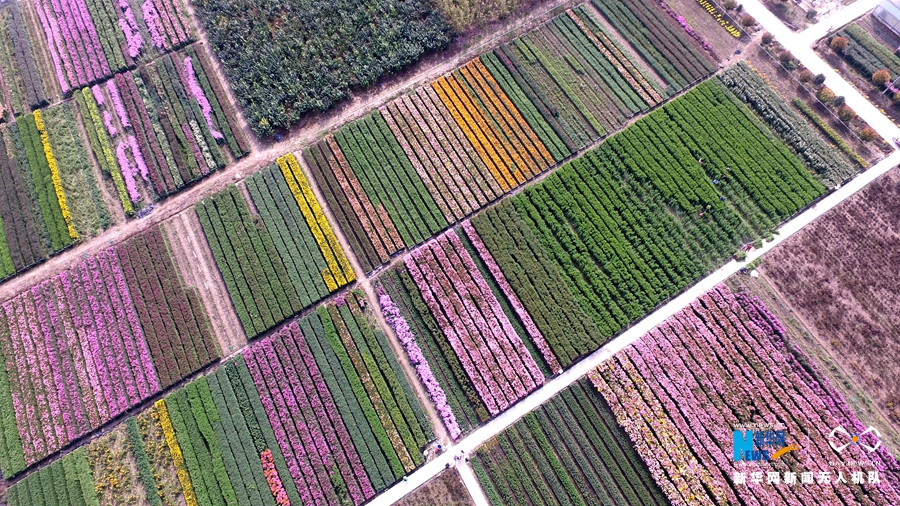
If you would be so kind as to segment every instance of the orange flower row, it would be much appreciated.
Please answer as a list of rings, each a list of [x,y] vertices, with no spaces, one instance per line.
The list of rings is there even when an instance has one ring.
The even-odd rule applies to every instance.
[[[497,147],[501,146],[500,142],[481,128],[480,122],[472,118],[468,111],[458,98],[447,77],[442,77],[431,84],[442,101],[465,134],[491,172],[496,181],[500,184],[502,190],[506,192],[516,185],[515,179],[509,175],[509,167],[497,151]]]

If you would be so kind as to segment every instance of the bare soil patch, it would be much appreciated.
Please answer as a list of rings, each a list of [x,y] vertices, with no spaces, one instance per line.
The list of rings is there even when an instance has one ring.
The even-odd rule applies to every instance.
[[[734,54],[736,50],[742,48],[750,40],[746,34],[739,39],[730,34],[695,0],[666,0],[667,4],[676,12],[683,17],[696,32],[706,39],[720,58],[725,59]],[[728,17],[735,17],[731,20],[734,25],[739,27],[740,16],[734,16],[732,12],[726,12],[719,2],[712,2],[719,6],[721,12]]]
[[[805,228],[765,257],[760,271],[773,290],[810,330],[811,355],[817,356],[820,349],[833,358],[833,365],[825,368],[836,384],[871,397],[873,404],[870,414],[876,418],[886,418],[889,423],[878,425],[882,433],[898,447],[900,420],[900,373],[896,360],[900,353],[900,272],[897,268],[900,263],[900,170],[894,169],[853,197]]]
[[[474,506],[474,503],[459,474],[454,468],[445,471],[396,503],[396,506]]]

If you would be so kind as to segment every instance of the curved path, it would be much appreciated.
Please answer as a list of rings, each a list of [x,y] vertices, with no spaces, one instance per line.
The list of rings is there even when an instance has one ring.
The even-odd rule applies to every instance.
[[[470,455],[481,445],[501,432],[582,377],[589,371],[638,339],[653,328],[686,307],[701,295],[739,271],[746,263],[733,260],[693,285],[677,297],[634,324],[626,331],[571,367],[519,402],[470,434],[402,481],[373,499],[369,506],[384,506],[392,504],[455,463],[453,457],[462,451]],[[793,33],[757,0],[743,0],[744,8],[787,49],[814,73],[826,74],[826,83],[835,93],[846,97],[846,103],[855,109],[859,116],[888,140],[900,136],[900,129],[831,68],[809,47],[813,42],[830,32],[832,19],[836,28],[874,8],[880,0],[859,0],[848,7],[832,13],[829,17],[803,32]],[[746,262],[753,261],[787,239],[808,224],[833,208],[900,163],[900,152],[895,151],[887,157],[826,197],[817,204],[782,225],[774,240],[747,254]],[[469,467],[463,463],[459,466],[463,480],[478,505],[487,505],[484,494]]]

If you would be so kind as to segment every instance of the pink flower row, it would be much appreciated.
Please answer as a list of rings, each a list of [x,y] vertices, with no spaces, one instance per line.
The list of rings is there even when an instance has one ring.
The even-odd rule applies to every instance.
[[[551,369],[557,374],[562,372],[562,368],[548,343],[510,285],[490,252],[484,244],[474,227],[467,220],[462,223],[462,227],[480,257],[521,321],[522,321],[526,331]]]
[[[132,302],[128,287],[114,251],[111,247],[74,268],[31,288],[3,305],[7,336],[0,339],[11,390],[15,417],[26,460],[30,464],[57,450],[159,391],[160,387],[149,351]]]
[[[110,74],[110,68],[100,43],[99,37],[84,0],[35,0],[34,4],[45,35],[58,80],[64,93],[102,78]]]
[[[292,322],[270,337],[257,343],[243,353],[281,450],[287,462],[291,476],[304,503],[337,503],[329,476],[336,469],[341,473],[354,504],[361,504],[375,493],[329,391],[297,324]]]
[[[434,403],[451,438],[457,440],[461,434],[461,430],[443,389],[434,375],[426,358],[417,343],[408,323],[398,307],[391,299],[389,294],[379,287],[378,292],[381,309],[387,323],[394,331],[404,348],[409,358],[431,399]]]
[[[600,367],[594,379],[656,479],[673,504],[685,504],[694,500],[710,500],[717,503],[765,504],[770,503],[840,504],[847,493],[865,495],[878,504],[896,504],[900,499],[897,480],[886,480],[876,485],[820,485],[814,490],[804,487],[776,487],[760,484],[736,485],[730,479],[737,468],[732,458],[732,427],[738,423],[755,422],[784,423],[790,441],[802,444],[803,462],[789,455],[784,460],[792,471],[825,471],[828,462],[849,457],[832,451],[827,442],[831,428],[840,425],[862,431],[862,426],[837,392],[814,382],[806,361],[797,360],[803,354],[786,347],[784,328],[757,298],[735,294],[721,285],[643,337],[639,342]],[[888,452],[862,456],[874,460],[880,469],[895,471],[900,467]],[[764,464],[750,463],[740,471],[768,471]]]
[[[498,301],[454,231],[450,231],[427,243],[405,258],[405,263],[429,308],[458,357],[490,413],[497,414],[544,383],[544,377],[500,306]]]

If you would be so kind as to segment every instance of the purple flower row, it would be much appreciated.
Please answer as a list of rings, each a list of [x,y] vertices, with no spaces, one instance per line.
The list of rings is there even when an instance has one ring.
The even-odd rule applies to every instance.
[[[118,23],[124,34],[128,48],[128,53],[131,58],[136,58],[140,53],[143,43],[142,37],[134,17],[133,12],[127,0],[120,0],[119,5],[123,13],[123,18],[118,18]]]
[[[166,46],[166,42],[160,27],[159,22],[160,18],[155,6],[151,0],[145,0],[141,7],[141,12],[151,36],[151,41],[154,46],[160,49],[164,49]]]
[[[493,278],[522,322],[528,334],[551,369],[556,373],[560,373],[562,368],[548,343],[517,296],[490,252],[484,244],[474,227],[467,220],[462,223],[463,229],[472,243],[479,256],[487,267]]]
[[[64,93],[110,74],[109,65],[100,43],[96,28],[91,18],[84,0],[36,0],[34,4],[46,38],[59,83]]]
[[[142,199],[137,186],[136,176],[139,169],[129,160],[126,150],[130,149],[130,145],[126,142],[120,142],[116,148],[117,161],[121,171],[129,197],[135,203]]]
[[[422,351],[416,342],[415,337],[401,311],[391,299],[389,294],[379,287],[378,292],[381,309],[387,323],[394,331],[404,348],[411,363],[415,368],[418,376],[436,407],[441,418],[449,433],[451,439],[456,440],[462,433],[451,407],[448,403],[446,395],[437,379],[434,375]]]
[[[129,120],[128,115],[123,104],[120,93],[115,80],[111,79],[106,84],[107,91],[110,97],[114,109],[122,127],[127,128],[132,126]]]
[[[212,108],[202,88],[199,84],[197,80],[192,60],[190,56],[186,56],[183,63],[184,67],[184,75],[188,89],[200,107],[211,134],[217,140],[225,139],[219,131],[215,130],[213,122],[211,118]]]

